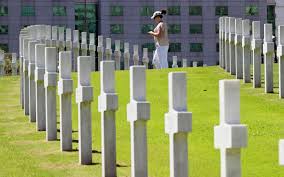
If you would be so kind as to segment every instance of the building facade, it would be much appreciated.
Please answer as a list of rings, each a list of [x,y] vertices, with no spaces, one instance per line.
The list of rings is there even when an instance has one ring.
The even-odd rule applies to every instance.
[[[61,26],[91,32],[97,35],[101,34],[114,40],[119,39],[123,42],[129,42],[131,46],[137,43],[140,47],[140,55],[142,55],[142,47],[148,47],[151,58],[152,52],[155,48],[153,40],[147,33],[149,30],[153,30],[155,23],[149,18],[155,10],[168,9],[168,14],[164,19],[168,23],[170,43],[169,60],[175,55],[180,59],[187,58],[190,64],[194,61],[198,61],[199,65],[205,64],[210,65],[216,65],[218,61],[218,52],[219,48],[218,39],[218,17],[225,15],[256,20],[260,20],[262,24],[274,20],[274,12],[273,7],[275,7],[274,1],[254,0],[172,0],[163,1],[161,0],[0,0],[0,48],[10,52],[18,52],[18,35],[21,28],[28,25],[37,24],[45,24]],[[130,52],[134,51],[131,47]]]

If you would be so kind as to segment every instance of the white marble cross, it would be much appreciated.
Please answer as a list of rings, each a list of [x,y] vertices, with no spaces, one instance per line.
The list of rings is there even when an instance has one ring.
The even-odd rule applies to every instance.
[[[165,132],[169,135],[170,143],[170,177],[188,177],[188,144],[187,140],[188,134],[192,129],[192,113],[187,111],[187,89],[186,85],[187,81],[186,74],[185,72],[171,72],[168,76],[168,81],[169,108],[169,112],[165,114]]]
[[[130,66],[130,101],[127,106],[127,119],[130,123],[131,133],[131,171],[132,177],[143,177],[148,176],[147,147],[147,134],[146,123],[150,117],[150,103],[146,101],[146,75],[145,70],[146,70],[145,66]]]
[[[220,80],[219,83],[219,95],[220,117],[220,125],[214,127],[214,142],[215,148],[220,149],[221,157],[221,177],[241,177],[241,148],[248,146],[247,145],[247,139],[248,134],[247,130],[247,126],[240,124],[240,80]]]

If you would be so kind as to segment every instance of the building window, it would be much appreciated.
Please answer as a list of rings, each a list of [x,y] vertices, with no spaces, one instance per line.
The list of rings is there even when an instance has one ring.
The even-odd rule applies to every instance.
[[[6,6],[0,6],[0,16],[7,16],[8,14],[8,7]]]
[[[275,27],[276,29],[275,22],[275,7],[274,5],[271,5],[267,6],[267,22],[272,24],[273,28],[273,33],[275,36],[274,32],[275,34]]]
[[[111,15],[112,16],[123,16],[123,6],[112,6],[110,7]]]
[[[180,6],[170,6],[172,7],[168,7],[168,15],[172,15],[179,16],[180,14]]]
[[[148,48],[148,52],[153,52],[155,49],[155,44],[153,43],[146,43],[142,44],[141,48],[142,46],[142,51],[143,49],[144,48]]]
[[[154,7],[152,6],[145,6],[141,8],[140,15],[143,16],[152,16],[154,12]]]
[[[181,43],[170,43],[169,48],[169,52],[181,52]]]
[[[153,31],[154,29],[154,25],[152,24],[143,24],[141,28],[141,32],[142,34],[146,34],[150,31]]]
[[[77,3],[79,4],[75,4],[75,29],[80,31],[81,32],[86,31],[92,33],[96,33],[97,29],[97,23],[96,8],[96,4],[92,3],[86,4],[86,5],[82,3]]]
[[[9,52],[9,48],[7,43],[0,43],[0,50],[4,50],[5,52]]]
[[[219,24],[215,24],[215,31],[217,35],[219,32]]]
[[[113,34],[123,34],[124,30],[123,28],[123,24],[111,24],[110,27],[110,33]]]
[[[8,34],[8,25],[0,25],[0,35],[3,34]]]
[[[189,15],[192,16],[202,16],[202,6],[190,6],[189,9]]]
[[[177,34],[181,33],[181,25],[179,24],[170,24],[168,28],[168,33],[171,34]]]
[[[22,6],[22,8],[21,15],[24,16],[35,16],[35,10],[34,6]]]
[[[247,6],[245,10],[247,12],[245,12],[247,16],[255,16],[259,14],[258,7],[255,5],[249,5],[251,6]]]
[[[53,9],[53,16],[67,16],[66,7],[64,6],[54,6]]]
[[[190,34],[202,34],[203,31],[202,24],[190,24],[189,28]]]
[[[190,52],[203,52],[203,44],[201,43],[190,43]]]
[[[218,16],[223,16],[228,15],[228,6],[217,6],[215,9],[215,15]]]

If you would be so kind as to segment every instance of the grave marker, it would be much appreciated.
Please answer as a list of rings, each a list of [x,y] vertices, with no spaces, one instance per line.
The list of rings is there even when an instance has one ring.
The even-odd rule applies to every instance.
[[[146,77],[145,70],[146,70],[145,66],[130,66],[130,102],[127,106],[127,118],[130,123],[131,131],[131,177],[143,177],[148,176],[147,163],[147,142],[146,123],[150,117],[150,103],[146,99]]]
[[[16,53],[12,53],[12,75],[17,75],[17,54]]]
[[[192,129],[192,113],[187,111],[187,97],[186,76],[186,72],[171,72],[168,76],[168,85],[169,91],[168,89],[169,97],[169,112],[165,114],[165,132],[169,134],[170,148],[170,177],[188,177],[188,141],[187,143],[188,134]]]
[[[235,51],[236,69],[236,79],[243,79],[243,67],[242,46],[242,20],[241,18],[237,18],[235,21],[235,33],[236,31],[235,38]]]
[[[61,151],[71,151],[72,149],[72,99],[73,85],[73,81],[71,77],[72,67],[72,58],[71,51],[66,51],[68,52],[60,52],[59,55],[59,73],[58,90],[58,94],[60,98],[60,143]]]
[[[94,33],[90,33],[89,49],[89,53],[92,58],[92,71],[95,71],[96,69],[96,50],[95,39],[95,35]]]
[[[230,65],[230,71],[231,75],[235,75],[236,73],[236,68],[235,51],[235,20],[237,20],[233,17],[230,17],[229,20],[229,49]]]
[[[66,50],[65,49],[65,28],[63,27],[59,27],[58,29],[59,33],[58,48],[59,52]]]
[[[230,29],[229,22],[230,17],[229,19],[229,17],[225,17],[225,70],[228,72],[230,72],[230,58],[229,47],[230,49],[229,42],[229,27]]]
[[[264,27],[264,41],[263,45],[264,63],[265,81],[265,93],[272,93],[273,91],[273,67],[274,49],[274,44],[272,40],[272,24],[265,24]]]
[[[4,75],[4,54],[5,54],[3,50],[0,49],[0,76]]]
[[[52,41],[51,38],[52,40],[51,35],[52,37],[51,32],[52,34],[51,30],[51,26],[50,25],[46,25],[45,36],[45,41],[46,47],[51,47],[52,45]]]
[[[24,57],[24,61],[23,65],[24,63],[23,72],[24,82],[23,87],[24,85],[24,109],[25,115],[29,115],[29,79],[28,72],[29,62],[28,45],[30,40],[31,42],[31,39],[27,38],[25,38],[23,44],[24,49],[23,52]]]
[[[93,89],[91,85],[91,80],[90,76],[91,72],[91,57],[87,56],[81,56],[79,57],[78,58],[78,86],[76,90],[76,102],[78,105],[78,130],[79,137],[79,163],[83,165],[87,165],[92,164],[92,140],[91,109],[91,103],[93,100]]]
[[[72,30],[70,28],[66,28],[66,39],[65,43],[66,47],[66,51],[71,51],[72,49]]]
[[[52,34],[51,32],[52,45],[51,43],[52,47],[58,47],[58,41],[57,43],[58,37],[58,27],[56,26],[52,26]]]
[[[177,59],[178,61],[177,56],[173,56],[173,61],[172,68],[178,68]]]
[[[129,43],[124,43],[124,70],[129,70],[129,64],[130,56],[129,47]]]
[[[115,49],[114,54],[115,62],[115,66],[116,70],[120,70],[121,57],[120,44],[120,40],[115,40]]]
[[[28,50],[29,64],[28,68],[29,92],[29,118],[30,122],[36,122],[36,111],[35,106],[36,108],[35,86],[35,78],[34,74],[35,70],[35,45],[39,43],[38,41],[30,41],[28,44]]]
[[[88,49],[87,40],[87,33],[86,32],[82,32],[81,35],[81,55],[79,56],[87,56]]]
[[[134,65],[139,65],[139,46],[138,45],[134,45],[133,48],[134,54],[133,52],[133,57]]]
[[[223,55],[222,57],[223,51],[223,46],[222,41],[223,43],[222,39],[223,41],[222,36],[222,23],[223,17],[219,17],[219,65],[222,69],[223,63],[222,64],[223,60]],[[184,65],[183,66],[184,68]]]
[[[98,37],[98,44],[97,49],[98,55],[98,71],[100,71],[100,64],[99,64],[102,60],[103,61],[104,50],[103,41],[103,36],[101,35],[99,36]]]
[[[36,92],[35,90],[36,96],[36,129],[39,131],[45,131],[46,129],[46,124],[45,97],[44,79],[45,69],[45,49],[46,45],[44,44],[36,44],[35,47],[35,84]]]
[[[79,54],[80,47],[79,38],[79,31],[77,30],[73,30],[73,54],[72,69],[73,71],[77,72],[77,61]]]
[[[102,141],[102,176],[117,176],[116,171],[116,138],[115,113],[118,108],[118,98],[117,93],[115,93],[115,61],[103,61],[99,64],[101,64],[101,73],[100,77],[101,87],[101,93],[98,99],[98,109],[101,114],[101,123],[102,131],[101,129]]]
[[[284,27],[283,25],[279,25],[281,26],[278,26],[278,41],[277,54],[279,62],[279,98],[284,98]]]
[[[220,80],[219,83],[219,91],[220,113],[220,125],[214,127],[214,144],[215,148],[220,149],[221,157],[221,177],[241,177],[241,148],[248,146],[247,145],[247,126],[240,124],[240,80]]]
[[[251,55],[250,51],[251,49],[250,42],[251,44],[250,29],[250,20],[242,20],[242,41],[243,59],[243,79],[244,83],[249,83],[251,82],[250,71]]]
[[[225,17],[222,17],[222,28],[221,26],[222,34],[222,68],[225,69]]]
[[[183,68],[187,68],[188,67],[187,64],[187,59],[184,58],[182,61],[183,61]]]
[[[143,48],[143,56],[142,60],[144,65],[146,68],[147,69],[148,69],[149,61],[148,52],[148,48]]]
[[[112,60],[112,53],[111,42],[111,38],[106,38],[106,51],[105,49],[106,56],[106,60]]]
[[[57,72],[56,74],[57,66],[57,49],[54,47],[46,47],[45,50],[45,66],[44,83],[45,91],[46,111],[46,140],[48,141],[52,141],[57,140],[57,127],[56,106],[56,96],[57,76]]]
[[[260,88],[261,86],[261,62],[262,44],[262,40],[260,34],[261,33],[260,30],[261,26],[260,21],[253,21],[252,24],[252,37],[251,46],[253,61],[253,87],[256,88]]]

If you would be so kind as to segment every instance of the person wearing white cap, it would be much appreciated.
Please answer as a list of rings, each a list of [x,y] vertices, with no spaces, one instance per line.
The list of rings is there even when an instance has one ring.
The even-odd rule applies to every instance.
[[[168,30],[167,25],[163,20],[163,16],[167,14],[167,12],[166,10],[162,10],[160,11],[156,11],[151,18],[152,19],[157,23],[157,25],[153,31],[149,31],[148,34],[149,34],[154,37],[154,38],[156,49],[154,53],[153,59],[153,63],[154,65],[157,69],[168,68],[168,58],[167,60],[168,55],[169,43],[168,34]]]

